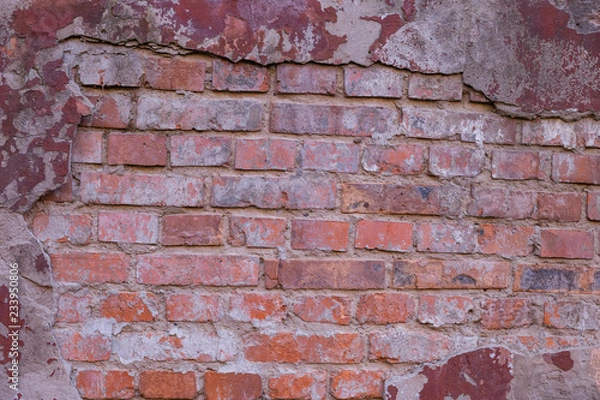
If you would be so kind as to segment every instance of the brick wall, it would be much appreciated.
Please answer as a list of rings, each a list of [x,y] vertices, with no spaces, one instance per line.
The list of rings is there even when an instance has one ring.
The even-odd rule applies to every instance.
[[[600,308],[594,295],[600,291],[596,221],[600,220],[600,194],[592,185],[600,184],[599,122],[589,119],[569,123],[556,119],[522,120],[499,116],[483,96],[463,84],[461,75],[425,75],[378,65],[369,67],[284,64],[266,67],[243,62],[235,64],[206,55],[166,56],[144,50],[93,44],[73,44],[66,52],[74,77],[90,102],[90,113],[81,122],[72,146],[71,178],[66,186],[37,204],[27,216],[34,233],[50,255],[58,304],[54,329],[62,356],[71,366],[71,381],[84,399],[334,399],[383,398],[385,379],[409,373],[422,364],[442,361],[455,355],[488,346],[502,346],[522,354],[553,352],[595,344]]]

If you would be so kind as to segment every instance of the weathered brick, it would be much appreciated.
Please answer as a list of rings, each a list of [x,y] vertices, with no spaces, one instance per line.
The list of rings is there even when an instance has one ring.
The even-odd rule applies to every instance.
[[[81,199],[84,203],[105,204],[148,205],[163,206],[179,206],[198,207],[203,205],[203,180],[199,178],[176,176],[133,174],[114,175],[105,173],[83,172],[80,178],[80,189]]]
[[[198,393],[196,378],[195,372],[188,372],[184,373],[180,372],[153,370],[147,370],[140,373],[139,389],[140,393],[144,398],[153,399],[195,399]]]
[[[372,183],[374,184],[342,184],[342,200],[341,211],[345,213],[366,213],[434,215],[457,215],[460,210],[462,196],[460,187],[452,185],[418,186]]]
[[[77,132],[73,140],[72,147],[71,161],[76,162],[98,164],[102,163],[102,149],[103,133],[99,131],[84,131],[82,132]]]
[[[172,166],[223,166],[228,165],[231,152],[231,138],[227,137],[209,137],[193,135],[179,135],[170,137],[171,150],[170,157]]]
[[[333,95],[336,91],[336,68],[311,64],[307,65],[281,64],[277,66],[277,89],[278,93],[285,93],[292,94],[296,93],[303,94],[320,94]]]
[[[467,214],[472,216],[500,218],[507,219],[523,219],[531,217],[534,211],[536,192],[528,191],[524,191],[510,190],[502,188],[491,188],[483,186],[473,186],[471,192],[472,200],[467,207]]]
[[[158,56],[147,56],[144,60],[144,81],[152,88],[166,90],[185,90],[201,92],[204,90],[205,71],[206,67],[205,62],[188,57],[184,58],[170,58]]]
[[[594,257],[594,232],[574,229],[542,229],[540,237],[540,256],[551,258],[568,258],[572,259],[577,258],[590,259]]]
[[[503,299],[487,299],[483,304],[481,316],[481,323],[484,329],[496,330],[499,329],[509,329],[523,327],[533,324],[533,315],[534,311],[531,304],[528,300],[520,298],[505,298]]]
[[[327,371],[314,370],[306,372],[290,373],[277,376],[270,378],[268,382],[269,388],[269,397],[273,399],[284,400],[304,399],[307,400],[325,400],[327,392]]]
[[[470,177],[474,177],[482,172],[485,162],[485,154],[483,150],[456,147],[440,146],[430,148],[429,163],[429,170],[431,174],[444,178],[448,178],[460,176]]]
[[[299,334],[288,332],[280,332],[275,334],[254,334],[248,337],[245,352],[245,357],[248,361],[257,362],[296,363],[300,362],[315,363],[351,364],[360,362],[364,355],[364,344],[359,334],[355,333],[329,333],[325,335],[313,334]]]
[[[582,140],[579,134],[581,133],[576,123],[566,122],[559,119],[544,119],[531,122],[527,122],[523,124],[522,133],[522,143],[527,144],[532,144],[550,146],[561,146],[570,149],[575,148]]]
[[[126,94],[112,93],[101,95],[87,95],[88,100],[90,100],[94,106],[90,115],[82,116],[81,125],[102,128],[113,128],[122,129],[127,128],[130,122],[132,113],[132,103],[131,98]]]
[[[285,234],[287,223],[286,219],[272,218],[253,218],[237,216],[230,217],[229,238],[229,242],[233,245],[237,246],[260,247],[272,248],[277,247],[281,247],[285,245]]]
[[[369,334],[369,343],[370,341],[369,356],[369,360],[382,360],[391,363],[418,363],[431,362],[444,358],[449,355],[451,348],[451,341],[444,335],[436,332],[428,334],[422,333],[408,333],[398,329],[389,329],[389,330],[377,332]]]
[[[267,321],[282,321],[286,316],[287,308],[284,300],[282,296],[278,294],[248,293],[237,293],[232,295],[230,300],[229,315],[233,320],[241,322]]]
[[[381,398],[383,391],[384,372],[375,370],[343,370],[332,373],[331,384],[331,393],[333,397],[340,400],[361,399],[367,399]]]
[[[424,324],[432,324],[435,328],[446,325],[463,324],[468,322],[469,313],[474,309],[474,304],[472,299],[468,297],[458,296],[443,296],[421,295],[419,299],[418,320]]]
[[[78,66],[79,78],[83,85],[89,85],[107,87],[115,86],[128,87],[139,87],[143,71],[142,64],[139,57],[135,53],[121,54],[92,54],[84,53]]]
[[[269,88],[269,77],[267,69],[264,67],[247,63],[233,63],[222,60],[213,60],[212,65],[212,79],[213,89],[219,91],[246,92],[267,92]]]
[[[574,192],[563,192],[559,193],[551,192],[538,192],[536,198],[536,207],[533,218],[541,220],[575,222],[580,220],[583,204],[583,194]]]
[[[128,267],[131,259],[125,254],[105,252],[100,253],[94,252],[68,252],[60,254],[51,254],[51,259],[54,278],[59,281],[83,283],[102,283],[106,282],[117,283],[125,282],[128,278]]]
[[[366,147],[362,162],[363,169],[369,172],[377,172],[385,174],[400,175],[410,175],[423,173],[425,169],[424,165],[426,153],[426,148],[420,145],[406,144],[402,144],[390,148],[381,146],[370,146]]]
[[[481,224],[476,229],[478,237],[479,252],[486,254],[497,254],[503,257],[522,257],[531,254],[533,249],[533,242],[534,228],[526,226],[514,226],[490,224]]]
[[[506,262],[464,261],[421,260],[394,262],[393,280],[392,286],[398,288],[437,289],[464,289],[468,288],[483,289],[502,289],[507,287],[510,274],[510,264]]]
[[[414,313],[415,303],[408,295],[400,293],[383,293],[369,293],[360,296],[357,307],[356,316],[357,320],[361,323],[368,324],[389,324],[406,322]]]
[[[222,223],[222,215],[203,215],[181,214],[163,215],[162,222],[162,227],[161,242],[165,245],[219,245],[223,244]]]
[[[286,260],[279,263],[278,280],[284,289],[345,289],[349,290],[356,289],[370,289],[383,288],[385,284],[385,267],[383,262],[377,261],[333,260]]]
[[[490,103],[490,101],[486,96],[486,95],[480,92],[474,90],[470,90],[469,93],[469,101],[476,103]]]
[[[41,198],[41,201],[48,202],[54,202],[58,203],[71,202],[73,201],[73,180],[71,174],[67,174],[65,183],[57,189],[54,190],[48,193]]]
[[[587,216],[589,220],[596,221],[600,221],[600,192],[593,192],[588,192],[587,205]]]
[[[276,139],[238,139],[236,143],[236,147],[235,168],[249,170],[293,170],[295,165],[296,141]]]
[[[104,361],[110,359],[111,351],[111,340],[106,336],[99,334],[81,334],[78,332],[62,332],[58,334],[61,354],[66,360],[73,361],[80,361],[91,362]]]
[[[221,373],[213,371],[206,371],[204,375],[204,389],[206,400],[227,400],[231,399],[248,400],[253,400],[261,398],[262,394],[262,384],[260,375],[247,373]]]
[[[345,325],[350,323],[352,316],[352,302],[349,297],[339,296],[317,295],[315,296],[304,296],[298,299],[294,305],[293,310],[296,315],[304,321],[309,322],[331,323]]]
[[[580,266],[553,264],[518,264],[515,270],[514,291],[536,291],[549,292],[556,291],[560,292],[569,291],[581,291],[584,287],[586,276],[584,272],[585,268]]]
[[[291,209],[330,209],[335,207],[336,185],[334,180],[319,178],[315,176],[307,175],[293,178],[277,178],[246,176],[241,177],[235,176],[218,176],[213,179],[213,191],[211,203],[213,207],[253,207],[268,209],[286,208]]]
[[[265,289],[273,289],[279,287],[278,276],[279,264],[279,260],[267,259],[263,259],[263,266],[265,282]]]
[[[98,240],[106,242],[129,243],[143,243],[152,244],[157,243],[158,237],[158,216],[154,214],[147,214],[128,212],[102,212],[98,214]]]
[[[418,251],[429,252],[471,253],[474,252],[476,247],[476,227],[473,225],[460,224],[449,222],[435,222],[433,223],[426,222],[422,223],[418,223],[415,227]]]
[[[435,75],[413,74],[409,79],[408,92],[408,97],[412,99],[425,100],[435,100],[458,101],[462,100],[463,84],[461,75]]]
[[[144,292],[136,292],[128,293],[122,292],[120,293],[112,294],[108,296],[100,302],[100,313],[102,317],[111,318],[118,322],[150,322],[155,320],[158,301],[155,294]]]
[[[132,399],[135,393],[134,378],[128,371],[110,370],[83,370],[77,372],[76,381],[76,386],[81,396],[86,399]]]
[[[396,133],[397,129],[397,114],[396,110],[380,107],[355,107],[324,105],[312,105],[289,103],[277,103],[272,106],[270,121],[270,128],[271,132],[302,134],[336,135],[343,136],[372,136]]]
[[[346,251],[348,244],[349,230],[350,226],[349,222],[335,221],[305,220],[298,220],[296,219],[292,221],[291,247],[294,249],[309,250],[314,249],[332,251]]]
[[[492,178],[496,179],[513,180],[542,180],[546,179],[546,170],[549,163],[549,158],[545,153],[534,151],[494,150],[492,153]]]
[[[93,224],[91,215],[83,214],[58,215],[54,214],[49,215],[45,213],[39,213],[34,217],[33,224],[33,232],[37,239],[43,242],[68,242],[74,244],[88,244],[92,238]]]
[[[120,133],[111,133],[108,137],[108,164],[113,165],[118,164],[122,164],[146,166],[165,166],[167,162],[167,149],[166,147],[167,137],[163,135],[148,134]]]
[[[592,184],[596,185],[600,184],[600,155],[583,155],[562,153],[560,154],[554,154],[552,160],[553,172],[553,179],[558,182]]]
[[[423,108],[403,107],[403,126],[408,137],[435,139],[448,139],[459,137],[462,141],[505,144],[516,144],[517,126],[515,121],[507,118],[503,118],[492,114],[467,112],[462,112]]]
[[[356,226],[355,248],[375,249],[400,252],[412,250],[412,244],[413,224],[408,222],[373,221],[371,220],[360,220]]]
[[[306,141],[302,147],[301,152],[301,164],[304,169],[320,170],[333,172],[346,173],[354,173],[358,172],[360,157],[360,145],[337,142],[338,143],[310,141]]]
[[[597,330],[600,326],[598,322],[600,319],[600,308],[595,304],[587,302],[577,301],[552,301],[544,304],[544,324],[550,327],[560,329],[576,329],[580,331],[585,330]]]
[[[167,320],[172,321],[205,322],[216,322],[220,320],[224,313],[223,306],[222,306],[218,295],[202,295],[194,293],[176,293],[168,296],[166,300],[166,316]]]
[[[375,97],[398,98],[402,98],[403,82],[405,74],[393,68],[374,65],[367,68],[356,66],[348,66],[344,67],[344,86],[346,95],[352,97]]]
[[[138,99],[136,127],[143,130],[192,130],[203,131],[207,130],[224,131],[256,131],[261,128],[263,108],[261,103],[250,100],[209,100],[195,96],[188,96],[149,94],[145,94]]]
[[[137,273],[137,281],[142,284],[159,285],[177,285],[181,286],[190,285],[221,286],[250,286],[257,285],[260,265],[258,257],[226,255],[222,256],[213,255],[171,254],[150,254],[138,256]]]
[[[88,294],[78,294],[64,293],[58,300],[58,308],[56,318],[56,322],[65,322],[69,323],[84,322],[90,317],[93,304],[92,296]]]

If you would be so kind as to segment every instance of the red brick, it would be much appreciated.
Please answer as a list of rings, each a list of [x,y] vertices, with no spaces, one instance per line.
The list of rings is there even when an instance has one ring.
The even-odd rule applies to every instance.
[[[403,126],[408,137],[435,139],[447,139],[460,138],[462,141],[505,144],[516,144],[517,124],[515,120],[498,116],[494,114],[450,111],[437,109],[403,107]]]
[[[369,334],[369,340],[370,344],[369,353],[369,359],[374,361],[379,360],[391,363],[422,363],[435,361],[446,357],[450,354],[451,348],[451,341],[444,335],[436,332],[427,334],[421,332],[417,333],[407,333],[401,330],[397,329],[378,332]]]
[[[299,94],[318,94],[333,95],[336,91],[336,68],[309,64],[309,65],[281,64],[277,66],[277,89],[278,93]]]
[[[470,177],[474,177],[482,172],[485,162],[485,155],[484,150],[444,146],[442,147],[438,146],[430,148],[429,163],[429,170],[431,174],[444,178],[448,178],[460,176]]]
[[[545,119],[532,122],[527,122],[523,124],[522,133],[522,143],[527,144],[532,144],[550,146],[561,146],[570,149],[575,148],[578,144],[582,146],[582,137],[580,137],[580,130],[576,123],[563,121],[559,119]]]
[[[418,251],[429,252],[469,253],[474,252],[476,247],[476,229],[474,225],[468,225],[449,222],[443,222],[433,223],[426,222],[418,223],[415,227]]]
[[[341,211],[345,213],[360,213],[399,214],[404,215],[408,214],[427,215],[456,215],[460,212],[462,194],[459,187],[452,185],[423,186],[384,184],[374,183],[372,184],[342,184],[342,200]]]
[[[410,251],[412,247],[413,224],[406,222],[374,221],[368,220],[360,220],[356,226],[355,248],[375,249],[400,252],[405,251]]]
[[[222,256],[213,255],[171,254],[150,254],[138,256],[137,275],[137,283],[155,285],[177,285],[181,286],[192,285],[219,286],[252,286],[258,284],[259,264],[259,257],[226,255]]]
[[[421,295],[419,301],[418,317],[420,322],[424,324],[431,324],[436,328],[441,326],[459,324],[464,324],[468,322],[469,313],[474,309],[474,304],[471,298],[459,296],[443,296]]]
[[[592,330],[596,331],[600,326],[598,322],[600,318],[600,308],[596,304],[578,301],[552,301],[544,304],[544,324],[550,327],[560,329],[576,329],[580,331],[587,330]]]
[[[424,172],[424,165],[426,148],[420,145],[402,144],[390,148],[379,146],[370,146],[366,147],[364,156],[362,162],[363,169],[369,172],[376,172],[385,174],[400,175],[407,175],[420,174]]]
[[[476,230],[478,236],[479,252],[486,254],[497,254],[503,257],[522,257],[531,254],[533,249],[533,242],[534,228],[526,226],[515,226],[488,224],[481,224]]]
[[[125,254],[104,252],[100,253],[94,252],[68,252],[60,254],[51,254],[51,259],[54,278],[59,281],[67,282],[86,283],[120,283],[125,282],[128,278],[128,267],[131,259]]]
[[[553,264],[518,264],[515,270],[514,286],[513,291],[520,291],[562,292],[571,291],[582,291],[587,285],[587,274],[585,273],[587,267],[569,265]]]
[[[583,204],[583,194],[579,193],[567,192],[558,193],[550,192],[538,192],[536,200],[536,209],[533,216],[536,219],[543,220],[556,221],[575,222],[580,220]]]
[[[92,239],[93,224],[91,215],[85,214],[55,215],[55,214],[50,215],[43,213],[38,213],[33,220],[33,232],[36,238],[43,242],[68,242],[74,244],[88,244]]]
[[[380,107],[352,107],[325,105],[312,105],[288,103],[275,103],[271,109],[270,128],[272,132],[284,133],[330,135],[367,137],[372,136],[392,134],[397,132],[397,114],[396,110]]]
[[[143,71],[139,57],[135,53],[121,54],[94,54],[84,53],[78,66],[79,78],[83,85],[89,85],[107,87],[117,86],[124,87],[139,87],[139,85]]]
[[[297,334],[289,332],[281,332],[276,334],[255,334],[248,338],[248,344],[245,350],[245,357],[248,361],[257,362],[296,363],[300,362],[315,363],[351,364],[360,362],[364,355],[364,344],[358,333],[330,333],[326,335],[310,334]]]
[[[165,166],[167,162],[167,150],[166,145],[167,137],[163,135],[148,134],[120,133],[111,133],[108,137],[108,164],[111,165],[121,164],[147,166]]]
[[[230,300],[229,315],[233,320],[241,322],[249,322],[269,320],[270,321],[282,321],[286,316],[287,310],[283,296],[276,294],[250,293],[237,293],[232,295]]]
[[[98,214],[98,240],[106,242],[131,243],[143,243],[152,244],[157,243],[158,235],[158,216],[154,214],[146,214],[127,212],[110,212],[106,213],[102,212]]]
[[[265,283],[265,289],[273,289],[279,287],[278,276],[279,264],[279,260],[267,259],[263,260],[263,264]]]
[[[76,162],[98,164],[102,164],[102,150],[103,132],[97,131],[85,131],[81,132],[77,132],[73,140],[72,146],[71,159],[72,162]]]
[[[415,302],[407,295],[399,293],[369,293],[361,296],[358,302],[356,314],[356,318],[360,323],[373,324],[383,324],[402,323],[407,321],[414,313]]]
[[[307,400],[325,400],[327,392],[327,371],[309,371],[302,373],[292,373],[280,375],[269,379],[269,397],[273,399],[284,400],[306,399]]]
[[[230,217],[229,238],[230,243],[235,246],[261,247],[270,248],[281,247],[285,245],[285,234],[287,223],[286,219],[266,218],[253,218],[233,216]]]
[[[307,250],[314,249],[332,251],[346,251],[348,244],[349,230],[350,226],[349,222],[333,221],[303,220],[292,220],[292,231],[291,248],[296,249]]]
[[[171,150],[170,157],[172,166],[228,166],[231,153],[231,138],[227,137],[210,137],[189,135],[170,136]]]
[[[118,322],[149,322],[154,321],[158,302],[157,298],[154,294],[145,292],[137,293],[123,293],[111,294],[100,302],[100,312],[102,317],[113,319]]]
[[[93,303],[91,295],[85,294],[76,294],[66,293],[61,295],[58,301],[58,309],[56,317],[56,322],[64,322],[73,323],[86,321],[90,316]]]
[[[435,100],[458,101],[462,100],[463,85],[461,75],[434,75],[412,74],[409,80],[408,91],[408,97],[412,99],[425,100]]]
[[[308,175],[289,178],[278,178],[247,176],[218,176],[213,179],[213,190],[211,203],[212,207],[255,207],[265,209],[277,209],[281,208],[292,209],[331,209],[335,207],[336,189],[336,184],[334,180]]]
[[[177,206],[198,207],[203,205],[203,180],[199,178],[176,176],[133,174],[116,175],[92,172],[82,172],[80,182],[81,199],[84,203],[103,204],[146,205],[163,206]]]
[[[219,245],[223,244],[222,224],[222,215],[204,215],[182,214],[163,215],[162,221],[163,222],[161,240],[163,245]]]
[[[358,172],[360,156],[360,145],[355,144],[306,141],[301,150],[301,161],[303,169],[316,170],[344,173],[354,173]]]
[[[340,400],[353,399],[365,399],[382,398],[383,389],[384,371],[362,370],[342,370],[332,374],[331,383],[331,393],[333,397]]]
[[[228,400],[232,399],[241,400],[253,400],[261,398],[262,394],[262,383],[260,375],[245,373],[222,373],[211,371],[206,371],[204,378],[204,388],[206,400]]]
[[[140,376],[139,389],[140,393],[144,398],[151,399],[195,399],[198,393],[196,380],[196,376],[194,372],[188,372],[184,373],[178,372],[152,370],[150,371],[141,371]]]
[[[296,141],[273,139],[237,139],[236,149],[235,168],[247,170],[293,170],[295,165]]]
[[[211,100],[195,95],[182,96],[171,94],[154,93],[141,95],[138,101],[135,125],[140,130],[191,130],[204,131],[208,130],[219,131],[256,131],[261,130],[263,109],[263,104],[252,100]]]
[[[352,66],[348,66],[344,67],[344,86],[346,95],[352,97],[375,97],[398,98],[402,98],[403,82],[405,74],[393,68],[374,65],[367,68]]]
[[[494,188],[473,186],[471,192],[472,200],[467,207],[467,214],[472,216],[500,218],[507,219],[523,219],[531,217],[534,211],[536,192],[528,191],[517,191],[500,188]]]
[[[574,229],[542,229],[540,240],[540,256],[551,258],[567,258],[572,259],[577,258],[590,259],[594,257],[594,232]]]
[[[78,372],[76,378],[76,385],[81,396],[86,399],[132,399],[135,393],[134,378],[128,371],[110,370],[105,371],[97,370],[84,370]]]
[[[525,299],[515,298],[507,298],[505,299],[487,299],[483,305],[481,323],[484,329],[496,330],[499,329],[509,329],[523,327],[533,324],[533,311],[532,304]]]
[[[219,295],[205,295],[186,293],[176,293],[168,296],[166,300],[166,316],[167,320],[172,321],[205,322],[216,322],[220,320],[223,315],[224,311],[219,299]]]
[[[383,288],[385,284],[385,267],[383,262],[377,261],[333,260],[285,260],[280,263],[278,274],[278,280],[284,289],[328,289],[370,289]]]
[[[392,286],[396,288],[439,289],[465,289],[469,288],[482,289],[502,289],[507,287],[510,274],[510,264],[506,262],[464,261],[422,260],[413,261],[395,261]]]
[[[592,184],[596,185],[600,184],[600,155],[588,155],[566,154],[554,154],[552,159],[553,171],[553,179],[558,182]]]
[[[95,334],[83,335],[77,332],[65,332],[59,335],[61,354],[66,360],[73,361],[82,361],[91,362],[104,361],[110,359],[111,351],[111,339],[100,334]]]
[[[546,179],[546,170],[549,163],[549,158],[544,153],[533,151],[493,150],[492,155],[492,176],[494,179],[517,180],[542,180]]]
[[[592,192],[588,192],[587,207],[587,215],[589,220],[596,221],[600,221],[600,192]]]
[[[341,296],[317,295],[315,296],[304,296],[299,298],[294,305],[293,310],[296,315],[301,319],[306,322],[330,323],[344,325],[348,325],[352,318],[352,302],[350,298]]]
[[[127,128],[130,122],[132,113],[132,103],[131,98],[127,95],[116,93],[112,93],[97,96],[95,95],[87,95],[87,97],[94,105],[91,114],[82,117],[81,125],[103,128],[113,128],[122,129]]]
[[[205,62],[188,57],[184,58],[171,58],[155,56],[149,56],[144,59],[145,82],[152,88],[166,90],[185,90],[202,92],[204,90],[205,70]]]
[[[267,92],[269,88],[269,77],[267,68],[247,63],[232,63],[222,60],[213,60],[212,65],[212,79],[213,89],[219,91],[246,92]]]

